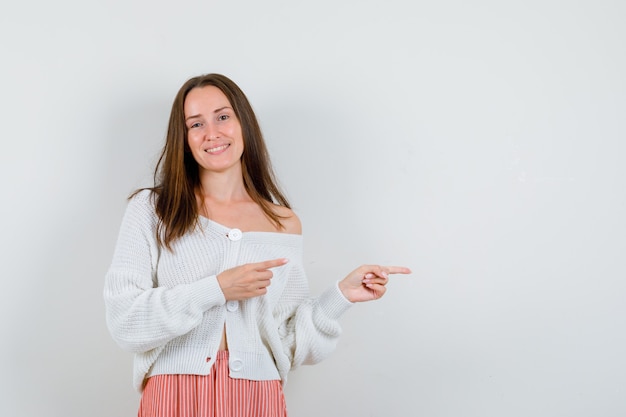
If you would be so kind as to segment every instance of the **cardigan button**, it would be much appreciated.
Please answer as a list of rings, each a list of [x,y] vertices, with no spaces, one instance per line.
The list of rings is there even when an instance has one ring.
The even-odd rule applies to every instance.
[[[228,238],[232,241],[237,241],[241,239],[242,237],[242,233],[240,229],[235,229],[237,228],[230,230],[228,233]]]
[[[231,361],[230,366],[231,370],[236,371],[240,371],[243,367],[243,361],[239,359],[235,359]]]
[[[231,301],[233,300],[226,302],[226,307],[228,311],[233,312],[237,310],[238,308],[238,302],[236,301]]]

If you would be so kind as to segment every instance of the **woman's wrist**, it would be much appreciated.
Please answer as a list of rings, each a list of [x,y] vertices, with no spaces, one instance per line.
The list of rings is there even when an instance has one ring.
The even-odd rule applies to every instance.
[[[345,279],[340,281],[337,283],[339,289],[342,294],[348,301],[353,302],[354,302],[349,296],[349,287],[347,283],[345,282],[346,281]]]

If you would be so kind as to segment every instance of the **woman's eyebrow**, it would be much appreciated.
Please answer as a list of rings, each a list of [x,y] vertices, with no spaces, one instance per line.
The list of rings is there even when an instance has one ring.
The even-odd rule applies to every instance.
[[[232,111],[232,108],[228,106],[224,106],[213,111],[213,113],[218,113],[226,109],[231,109]],[[186,122],[187,121],[194,118],[198,118],[202,116],[201,114],[195,114],[197,115],[192,115],[185,118]]]

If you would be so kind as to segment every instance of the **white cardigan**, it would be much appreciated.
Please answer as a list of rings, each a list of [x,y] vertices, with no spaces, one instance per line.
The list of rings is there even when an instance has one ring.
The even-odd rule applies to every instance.
[[[286,380],[289,370],[303,364],[314,364],[326,358],[334,348],[341,330],[337,319],[352,305],[335,285],[316,298],[310,298],[302,258],[302,236],[284,233],[248,232],[228,228],[203,217],[195,229],[173,243],[173,252],[158,246],[156,240],[157,218],[151,191],[142,191],[129,202],[122,223],[111,266],[106,276],[104,292],[107,324],[114,339],[122,348],[135,353],[133,385],[141,392],[146,377],[159,374],[185,374],[208,375],[215,360],[225,324],[228,339],[230,377],[257,380]],[[216,278],[217,274],[236,265],[288,257],[289,263],[273,270],[274,274],[266,295],[241,301],[226,301]]]

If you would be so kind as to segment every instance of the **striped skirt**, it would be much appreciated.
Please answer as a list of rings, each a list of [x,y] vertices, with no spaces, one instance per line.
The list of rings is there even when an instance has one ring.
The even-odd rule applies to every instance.
[[[283,390],[279,380],[263,381],[257,381],[229,378],[228,351],[218,351],[217,358],[208,376],[190,375],[157,375],[150,377],[147,381],[142,394],[139,407],[138,417],[286,417],[287,413]]]

